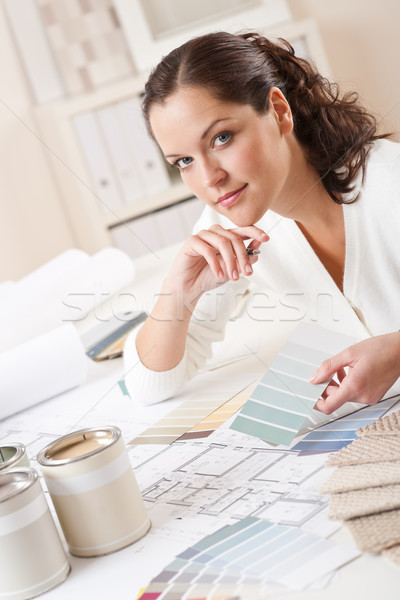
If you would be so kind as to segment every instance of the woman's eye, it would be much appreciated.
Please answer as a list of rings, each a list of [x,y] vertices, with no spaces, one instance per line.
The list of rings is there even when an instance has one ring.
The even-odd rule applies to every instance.
[[[227,132],[223,132],[215,137],[214,142],[214,146],[221,146],[225,144],[230,140],[231,136],[231,134]]]
[[[182,158],[177,160],[174,164],[180,168],[180,169],[184,169],[190,165],[193,159],[190,157],[184,157]]]

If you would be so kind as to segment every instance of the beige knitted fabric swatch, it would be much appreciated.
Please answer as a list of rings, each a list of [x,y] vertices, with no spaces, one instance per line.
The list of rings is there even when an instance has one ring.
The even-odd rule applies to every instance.
[[[398,545],[384,550],[383,553],[384,556],[392,561],[396,564],[400,566],[400,545]]]
[[[369,463],[385,461],[400,460],[400,434],[387,436],[383,435],[367,436],[360,438],[354,441],[349,445],[344,447],[329,457],[326,463],[327,466],[332,466],[347,465],[363,463]]]
[[[384,549],[400,544],[400,510],[397,509],[376,514],[351,519],[345,522],[357,545],[360,550],[378,553]]]
[[[400,485],[398,484],[339,493],[331,496],[329,507],[328,518],[335,520],[346,520],[393,509],[400,508]]]
[[[361,428],[356,431],[357,436],[360,437],[374,435],[393,435],[400,434],[400,410],[382,417],[375,422],[369,424]]]
[[[400,460],[394,461],[378,462],[373,464],[369,463],[353,465],[346,465],[338,467],[334,470],[318,491],[322,494],[335,494],[354,490],[400,483]]]

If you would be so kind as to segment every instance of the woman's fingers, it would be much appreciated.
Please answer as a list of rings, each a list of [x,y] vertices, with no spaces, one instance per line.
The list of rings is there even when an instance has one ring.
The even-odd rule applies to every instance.
[[[253,226],[231,230],[225,229],[219,225],[213,225],[210,229],[199,232],[198,236],[212,246],[216,248],[221,255],[226,266],[226,270],[229,277],[234,280],[238,279],[240,272],[249,276],[252,272],[252,264],[257,261],[257,256],[248,256],[244,240],[252,236],[256,235],[261,239],[257,240],[254,239],[250,245],[253,249],[257,249],[261,245],[262,241],[267,241],[268,237],[262,230]]]

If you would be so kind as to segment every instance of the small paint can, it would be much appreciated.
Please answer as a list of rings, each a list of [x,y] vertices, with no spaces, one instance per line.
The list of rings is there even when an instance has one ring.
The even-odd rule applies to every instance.
[[[57,439],[40,451],[37,458],[71,553],[78,556],[98,556],[118,550],[142,538],[150,528],[150,522],[119,428],[112,426],[105,426],[77,431]]]
[[[2,599],[22,600],[34,597],[52,588],[65,580],[70,570],[69,563],[42,489],[37,472],[33,469],[18,468],[0,472],[0,595]]]
[[[30,465],[25,446],[20,443],[12,443],[5,445],[0,445],[0,471],[12,468],[16,468],[25,467],[29,468]]]

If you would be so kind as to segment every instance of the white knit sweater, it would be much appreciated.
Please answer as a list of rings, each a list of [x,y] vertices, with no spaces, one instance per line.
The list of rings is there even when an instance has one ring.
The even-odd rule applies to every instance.
[[[368,157],[366,176],[362,185],[359,178],[356,186],[361,195],[355,203],[343,205],[346,242],[346,251],[343,294],[339,289],[301,232],[295,222],[269,211],[257,224],[270,235],[270,240],[262,246],[262,253],[254,267],[253,281],[267,294],[270,306],[280,303],[280,314],[286,310],[286,319],[299,320],[305,315],[321,325],[353,336],[358,339],[400,330],[400,144],[384,140],[376,142]],[[203,296],[198,303],[189,328],[185,354],[182,360],[175,368],[161,373],[149,370],[139,360],[135,342],[136,332],[128,338],[124,352],[127,388],[130,394],[144,404],[151,404],[171,397],[202,367],[210,356],[212,342],[222,339],[226,323],[233,308],[236,294],[242,294],[249,284],[249,278],[242,277],[238,282],[230,282]],[[230,228],[233,224],[207,207],[196,226],[196,231],[207,228],[215,222]]]

